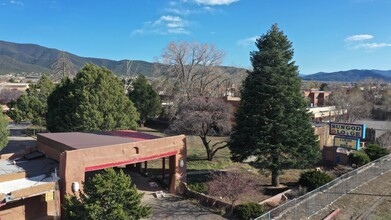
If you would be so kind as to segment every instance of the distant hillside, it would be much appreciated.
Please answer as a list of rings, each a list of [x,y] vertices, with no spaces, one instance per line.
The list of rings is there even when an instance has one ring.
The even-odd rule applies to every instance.
[[[349,82],[356,82],[361,81],[368,78],[380,79],[389,82],[391,82],[391,70],[387,71],[377,70],[350,70],[346,71],[342,71],[326,73],[325,72],[321,72],[309,75],[301,75],[302,79],[306,80],[327,81]]]
[[[62,51],[33,44],[21,44],[8,42],[0,40],[0,74],[17,73],[52,73],[52,66],[56,59],[61,55]],[[117,75],[125,75],[127,70],[127,61],[125,60],[117,61],[106,59],[81,57],[70,53],[65,52],[67,57],[73,64],[78,71],[87,63],[93,63],[99,66],[103,66],[111,70]],[[153,73],[154,63],[137,60],[132,60],[131,72],[143,74],[150,77]],[[244,71],[244,69],[233,67],[220,66],[225,70],[223,71],[234,74]]]
[[[24,72],[29,73],[33,72],[40,73],[52,73],[52,65],[61,54],[60,50],[48,48],[32,44],[20,44],[2,41],[0,41],[0,74],[15,73],[20,73]],[[99,66],[104,66],[111,70],[118,75],[122,75],[126,74],[126,60],[116,61],[105,59],[82,57],[66,52],[66,56],[73,64],[78,71],[86,63],[93,63]],[[153,63],[142,61],[134,61],[130,70],[147,75],[151,75],[153,70]]]

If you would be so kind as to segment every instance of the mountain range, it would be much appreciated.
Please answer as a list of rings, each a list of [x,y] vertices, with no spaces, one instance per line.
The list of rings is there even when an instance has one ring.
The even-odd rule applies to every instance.
[[[34,44],[22,44],[3,41],[0,40],[0,74],[17,73],[51,73],[55,62],[63,53],[72,63],[75,69],[78,70],[83,67],[86,63],[93,63],[99,66],[104,66],[118,75],[126,75],[128,60],[122,60],[118,61],[106,59],[83,57],[77,55],[51,48],[49,48]],[[380,79],[386,81],[391,82],[391,70],[387,71],[377,70],[347,70],[349,71],[328,72],[330,73],[321,72],[308,75],[299,75],[305,80],[328,81],[351,82],[355,82],[370,78]],[[150,77],[153,73],[154,63],[138,60],[131,60],[132,66],[131,64],[130,72],[135,73],[141,73]],[[233,74],[244,70],[242,68],[228,67],[220,67]]]
[[[306,80],[321,81],[328,81],[349,82],[356,82],[364,80],[368,78],[378,79],[383,80],[387,82],[391,82],[391,70],[386,71],[382,70],[364,70],[352,69],[354,70],[343,71],[324,73],[326,72],[321,72],[309,75],[301,75],[302,79]]]
[[[58,58],[62,55],[62,51],[33,44],[22,44],[0,41],[0,74],[17,73],[51,73],[53,68],[52,67]],[[127,60],[123,60],[117,61],[106,59],[82,57],[66,52],[64,52],[66,58],[71,61],[75,69],[78,70],[87,63],[93,63],[99,66],[104,66],[118,75],[122,75],[126,74],[127,68]],[[143,61],[135,60],[132,62],[131,71],[137,71],[138,73],[142,73],[146,75],[151,75],[153,70],[153,63]]]

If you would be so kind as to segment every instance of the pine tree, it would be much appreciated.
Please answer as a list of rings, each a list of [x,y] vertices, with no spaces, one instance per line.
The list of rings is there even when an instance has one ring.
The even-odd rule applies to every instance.
[[[132,183],[130,177],[124,174],[122,170],[118,172],[111,168],[105,170],[101,173],[86,181],[83,186],[83,192],[80,193],[80,198],[73,196],[66,198],[66,204],[64,207],[67,219],[93,220],[97,219],[116,220],[134,220],[148,217],[151,212],[149,207],[141,204],[141,199],[143,194],[138,192],[136,187]]]
[[[279,176],[284,168],[301,168],[316,163],[320,157],[319,144],[313,130],[308,112],[306,108],[306,102],[300,91],[300,79],[298,75],[298,68],[292,60],[294,54],[291,43],[277,25],[273,25],[268,32],[257,39],[256,44],[258,51],[251,52],[251,60],[253,69],[244,81],[241,92],[241,102],[236,115],[236,124],[231,136],[230,146],[233,161],[242,161],[251,156],[257,156],[255,164],[258,168],[270,170],[272,175],[272,186],[279,186]]]
[[[140,123],[142,127],[148,118],[155,117],[161,113],[161,101],[159,96],[153,89],[144,75],[139,75],[132,83],[132,88],[129,92],[129,98],[134,104],[138,111],[140,115]]]
[[[93,131],[107,131],[125,129],[136,129],[139,116],[133,104],[124,93],[121,83],[112,72],[105,68],[101,68],[92,64],[88,64],[81,69],[74,79],[64,78],[48,98],[48,111],[46,119],[48,130],[53,132],[76,131],[86,132]]]
[[[8,143],[9,130],[7,128],[8,123],[6,119],[5,119],[3,114],[1,112],[0,117],[0,150],[2,150]]]

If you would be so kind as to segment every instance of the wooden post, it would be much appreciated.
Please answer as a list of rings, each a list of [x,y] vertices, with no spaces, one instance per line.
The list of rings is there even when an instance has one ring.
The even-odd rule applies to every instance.
[[[136,164],[136,170],[137,172],[141,173],[142,169],[141,164],[141,162],[137,163]]]
[[[148,175],[147,170],[147,161],[145,161],[144,164],[144,175]]]
[[[165,157],[163,157],[162,160],[162,179],[164,182],[165,176]]]

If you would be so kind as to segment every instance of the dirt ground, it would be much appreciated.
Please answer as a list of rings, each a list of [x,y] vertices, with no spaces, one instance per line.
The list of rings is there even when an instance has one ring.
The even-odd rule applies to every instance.
[[[387,172],[387,173],[361,186],[355,190],[344,196],[343,196],[320,212],[316,215],[313,216],[309,219],[323,219],[334,210],[338,208],[341,210],[337,216],[333,219],[339,220],[354,219],[359,219],[363,220],[370,219],[391,219],[391,172]]]

